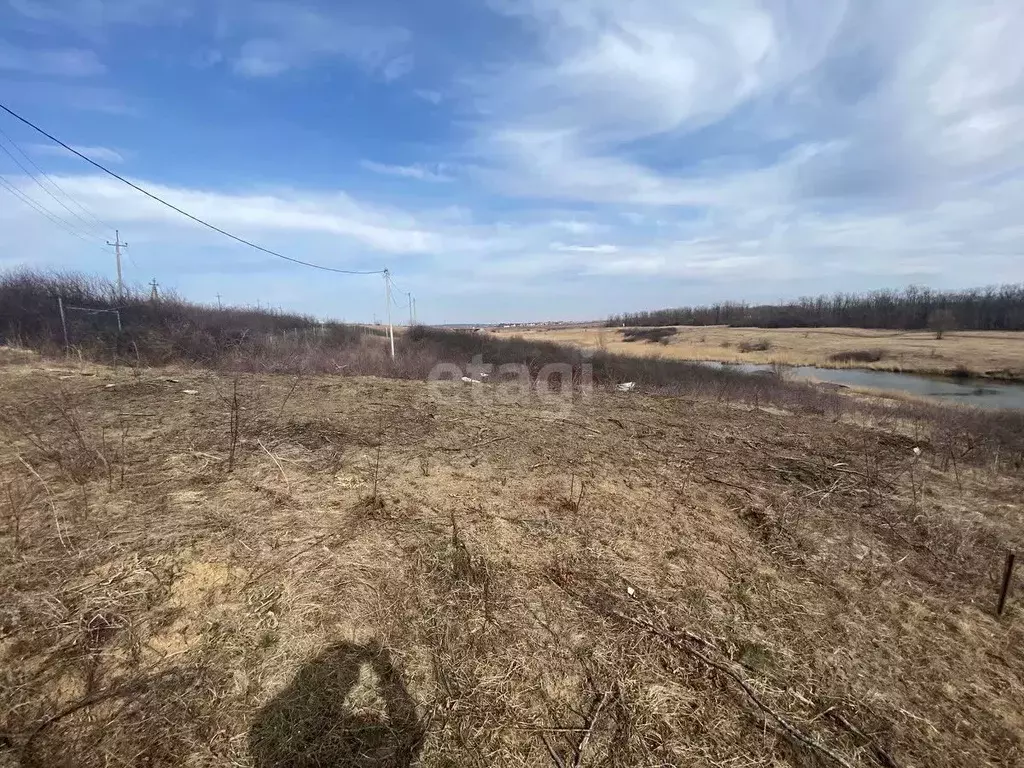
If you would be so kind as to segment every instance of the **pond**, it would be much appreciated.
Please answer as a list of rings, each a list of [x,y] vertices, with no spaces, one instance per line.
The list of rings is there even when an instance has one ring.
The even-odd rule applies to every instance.
[[[1024,384],[994,381],[987,379],[963,379],[864,369],[832,369],[809,366],[786,366],[785,375],[795,379],[813,380],[852,387],[865,387],[893,392],[900,392],[944,401],[994,409],[1024,409]],[[774,370],[773,366],[760,364],[729,364],[699,361],[706,365],[753,373]]]

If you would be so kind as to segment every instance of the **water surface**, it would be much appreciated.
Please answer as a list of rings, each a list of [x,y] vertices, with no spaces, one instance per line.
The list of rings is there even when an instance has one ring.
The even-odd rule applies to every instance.
[[[852,387],[866,387],[893,392],[901,392],[948,402],[955,402],[984,408],[1024,410],[1024,384],[994,381],[986,379],[966,379],[927,376],[918,374],[862,369],[833,369],[810,366],[788,366],[784,368],[785,375],[796,379],[814,380]],[[765,364],[734,364],[715,362],[699,361],[711,367],[724,367],[750,373],[773,371],[773,366]]]

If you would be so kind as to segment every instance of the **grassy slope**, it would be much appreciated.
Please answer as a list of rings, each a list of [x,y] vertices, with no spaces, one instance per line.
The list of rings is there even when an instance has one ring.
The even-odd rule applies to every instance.
[[[995,766],[1024,762],[1024,617],[1015,604],[1000,622],[991,615],[1004,546],[1020,545],[1021,470],[994,463],[948,462],[914,424],[837,423],[827,417],[693,399],[597,394],[562,416],[519,396],[470,400],[477,388],[453,387],[437,399],[422,382],[362,378],[245,376],[238,382],[208,372],[141,372],[138,378],[97,368],[93,377],[16,361],[0,369],[0,766],[21,757],[26,765],[408,765],[417,754],[424,765],[541,765],[554,763],[619,765],[813,765],[812,748],[785,737],[722,669],[742,677],[764,704],[853,765]],[[229,473],[231,402],[238,394],[239,440]]]
[[[587,327],[501,330],[498,335],[516,335],[595,348],[603,347],[613,353],[662,356],[667,359],[712,360],[727,362],[773,363],[830,367],[847,367],[829,359],[836,353],[866,350],[880,350],[884,353],[880,361],[855,366],[875,369],[942,374],[961,366],[980,376],[1024,381],[1024,332],[951,332],[938,341],[933,332],[919,331],[911,332],[837,328],[807,329],[770,329],[710,327],[681,327],[667,345],[625,341],[618,329]],[[770,342],[770,349],[762,352],[741,352],[740,343],[763,340]]]

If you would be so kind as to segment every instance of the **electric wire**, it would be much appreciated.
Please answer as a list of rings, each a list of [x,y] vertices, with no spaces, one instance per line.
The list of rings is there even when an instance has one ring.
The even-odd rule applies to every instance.
[[[55,215],[19,189],[5,177],[0,173],[0,185],[19,199],[25,204],[30,207],[45,217],[61,229],[88,244],[95,246],[101,250],[105,250],[101,246],[97,245],[95,241],[89,239],[70,226],[64,221]]]
[[[85,206],[76,200],[68,193],[31,158],[18,144],[12,137],[0,128],[0,135],[45,179],[60,194],[84,213],[92,221],[87,221],[77,213],[69,208],[53,195],[48,192],[54,199],[86,226],[90,229],[96,228],[104,236],[115,227],[102,221]],[[18,163],[21,168],[31,176],[33,174]],[[33,176],[37,184],[46,189],[44,185]]]
[[[93,237],[97,235],[92,229],[92,227],[53,194],[50,190],[46,188],[32,172],[12,154],[2,142],[0,142],[0,150],[4,153],[38,186],[51,198],[85,225],[85,232],[79,226],[64,218],[59,212],[49,211],[53,216],[63,222],[66,227],[76,230],[80,236],[86,236]]]
[[[83,154],[15,112],[0,102],[0,109],[40,134],[98,169],[142,194],[200,225],[231,239],[268,255],[290,262],[327,272],[354,275],[375,275],[384,274],[385,270],[348,270],[321,265],[288,256],[264,247],[246,239],[233,234],[202,219],[178,207],[123,177]]]

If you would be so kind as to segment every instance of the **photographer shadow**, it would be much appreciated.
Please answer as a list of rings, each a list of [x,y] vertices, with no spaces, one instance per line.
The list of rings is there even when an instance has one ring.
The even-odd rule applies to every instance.
[[[425,732],[400,674],[393,665],[388,651],[376,643],[361,645],[344,642],[333,646],[302,667],[291,683],[258,712],[249,730],[249,749],[256,768],[406,768],[413,764],[422,748]],[[355,707],[349,698],[360,679],[360,673],[364,663],[374,675],[377,698],[383,703],[384,716]]]

